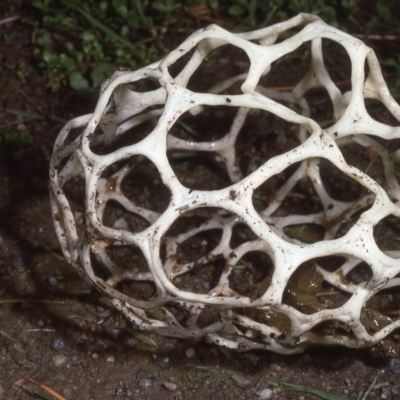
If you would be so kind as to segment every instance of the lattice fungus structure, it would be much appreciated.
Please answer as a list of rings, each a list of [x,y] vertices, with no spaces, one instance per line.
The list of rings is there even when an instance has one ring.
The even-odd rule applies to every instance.
[[[213,24],[197,31],[160,61],[138,70],[116,72],[103,84],[95,112],[69,121],[58,135],[51,161],[51,201],[56,232],[66,259],[87,280],[94,284],[138,329],[167,336],[205,341],[240,350],[266,349],[281,353],[301,352],[309,345],[340,345],[356,348],[396,339],[396,329],[400,328],[399,303],[394,291],[400,284],[400,245],[395,234],[399,232],[400,188],[395,172],[400,162],[400,108],[390,94],[374,52],[359,40],[328,25],[314,15],[301,14],[285,22],[251,32],[233,34]]]

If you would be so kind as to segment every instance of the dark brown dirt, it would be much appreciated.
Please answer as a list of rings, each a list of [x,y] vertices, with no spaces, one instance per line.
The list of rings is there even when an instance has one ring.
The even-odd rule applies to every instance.
[[[350,399],[360,399],[360,392],[367,389],[375,379],[382,386],[371,391],[368,399],[400,399],[400,359],[379,358],[379,349],[375,352],[355,351],[340,348],[328,349],[324,348],[312,349],[303,355],[286,357],[266,352],[241,354],[204,344],[147,335],[155,342],[154,346],[143,343],[140,336],[98,293],[83,282],[62,259],[53,229],[48,198],[48,162],[53,142],[64,121],[93,109],[93,101],[81,97],[65,89],[55,95],[46,90],[44,78],[35,70],[30,38],[31,29],[18,20],[0,27],[0,129],[9,128],[17,133],[28,132],[32,140],[27,144],[0,144],[0,399],[10,400],[39,398],[40,389],[32,380],[45,384],[67,399],[207,399],[244,399],[261,398],[260,390],[271,389],[271,399],[315,399],[314,395],[276,387],[272,382],[289,382],[312,387]],[[17,110],[42,115],[42,119],[19,118],[6,110]]]

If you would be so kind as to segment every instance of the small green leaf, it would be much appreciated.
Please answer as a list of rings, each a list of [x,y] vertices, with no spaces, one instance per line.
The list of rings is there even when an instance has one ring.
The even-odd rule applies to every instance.
[[[133,336],[142,342],[152,347],[157,347],[157,344],[149,337],[143,333],[141,332],[132,332]]]
[[[186,374],[188,378],[189,382],[193,382],[194,380],[194,375],[192,370],[191,369],[187,369],[189,370],[186,370]]]
[[[0,337],[1,337],[10,341],[14,341],[14,339],[9,335],[5,332],[4,331],[0,331]]]
[[[208,1],[210,8],[215,9],[217,9],[219,6],[219,1],[217,0],[209,0],[209,3]]]
[[[110,77],[112,73],[116,70],[116,66],[114,64],[108,63],[103,63],[98,65],[92,70],[91,75],[92,82],[94,87],[96,88],[100,86],[106,79]]]
[[[21,110],[10,109],[6,109],[5,111],[11,114],[16,115],[22,118],[26,119],[39,120],[43,120],[44,118],[42,115],[35,113],[26,112]]]
[[[88,81],[83,77],[81,73],[77,71],[73,71],[69,76],[69,83],[72,89],[77,90],[77,91],[86,89],[90,86],[89,85]]]
[[[276,387],[276,386],[301,392],[309,393],[319,397],[325,400],[347,400],[344,397],[326,392],[315,388],[305,386],[292,383],[288,382],[269,382],[269,384]]]
[[[244,357],[254,366],[257,366],[259,359],[254,353],[245,353]]]
[[[233,6],[229,7],[228,13],[233,16],[239,16],[244,13],[244,10],[242,6],[235,4],[237,5],[231,5]]]
[[[95,39],[95,35],[92,32],[88,31],[84,31],[82,34],[82,39],[85,41],[93,41]]]
[[[324,231],[322,226],[315,224],[300,224],[298,225],[291,225],[284,228],[285,234],[291,238],[296,239],[305,243],[314,243],[319,241],[323,239]]]
[[[234,359],[233,358],[232,352],[228,348],[224,347],[218,347],[219,351],[227,358],[230,360]]]

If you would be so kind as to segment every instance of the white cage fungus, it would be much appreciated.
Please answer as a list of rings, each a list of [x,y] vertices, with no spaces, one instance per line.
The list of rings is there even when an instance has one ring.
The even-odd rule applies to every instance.
[[[66,259],[86,279],[112,300],[113,304],[140,329],[174,337],[202,340],[241,350],[262,348],[281,353],[302,352],[309,344],[363,347],[378,343],[400,326],[400,319],[391,310],[389,290],[400,285],[400,246],[393,235],[384,241],[385,229],[400,218],[400,190],[395,171],[400,160],[399,132],[400,108],[390,94],[374,52],[359,40],[328,25],[314,15],[302,14],[285,22],[252,32],[233,34],[215,25],[198,30],[160,61],[138,70],[117,72],[103,84],[95,112],[69,121],[58,135],[51,161],[51,200],[56,232]],[[348,60],[348,88],[335,75],[335,63],[342,65]],[[386,112],[386,120],[378,121],[370,110],[370,103]],[[279,72],[289,80],[287,86],[275,83]],[[327,112],[318,108],[319,95],[323,96]]]

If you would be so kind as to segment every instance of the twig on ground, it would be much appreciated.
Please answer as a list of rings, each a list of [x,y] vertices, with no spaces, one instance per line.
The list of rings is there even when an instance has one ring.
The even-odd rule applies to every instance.
[[[15,16],[9,17],[2,20],[0,20],[0,25],[2,25],[12,22],[21,18],[19,15],[17,15]]]
[[[44,117],[46,118],[46,116],[45,114],[26,93],[13,82],[11,81],[10,83],[13,88],[26,99],[31,106],[39,113]]]
[[[67,400],[62,396],[60,395],[52,389],[46,385],[43,384],[37,381],[30,377],[26,377],[25,379],[39,387],[47,393],[51,395],[57,400]]]
[[[366,400],[368,396],[373,389],[376,383],[377,379],[379,375],[379,372],[375,377],[373,381],[366,391],[361,399],[362,400]]]

